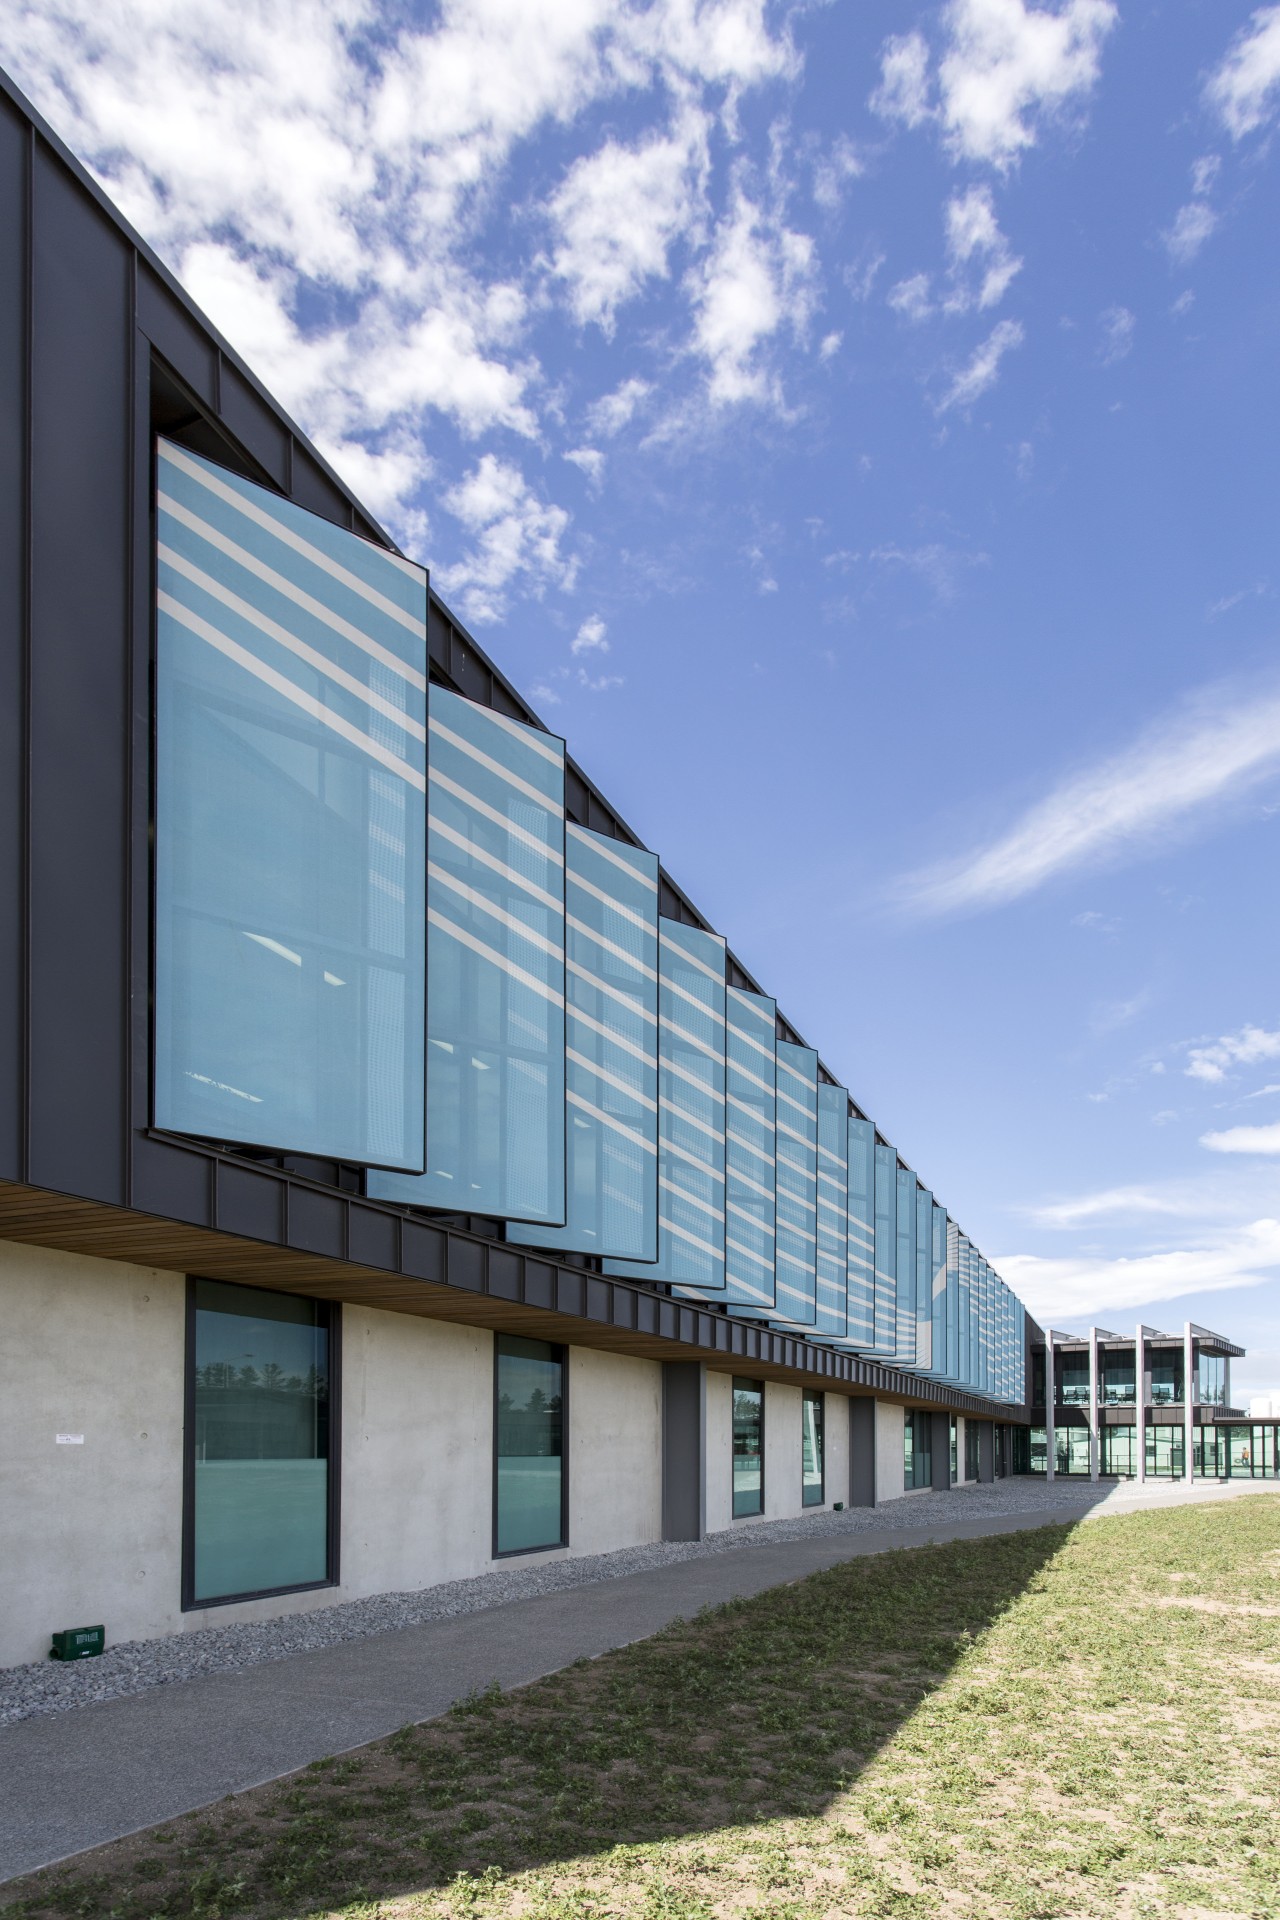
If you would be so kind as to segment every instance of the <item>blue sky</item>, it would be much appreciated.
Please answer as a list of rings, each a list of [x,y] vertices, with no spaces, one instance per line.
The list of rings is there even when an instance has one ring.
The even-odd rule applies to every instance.
[[[1248,1345],[1235,1397],[1280,1389],[1280,995],[1276,967],[1280,752],[1276,482],[1280,7],[1225,0],[981,0],[776,6],[757,0],[459,0],[440,8],[270,0],[60,0],[0,20],[0,59],[446,596],[1013,1286],[1058,1326],[1208,1323]]]

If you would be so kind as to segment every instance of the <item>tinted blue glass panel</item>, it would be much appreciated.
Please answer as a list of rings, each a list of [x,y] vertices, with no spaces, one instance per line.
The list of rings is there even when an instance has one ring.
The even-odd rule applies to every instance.
[[[155,1122],[161,1128],[357,1162],[420,1169],[423,1163],[424,859],[426,800],[426,575],[422,570],[163,440],[158,445]]]
[[[848,1091],[844,1088],[823,1083],[818,1088],[817,1277],[817,1311],[814,1331],[821,1336],[845,1338],[847,1330],[848,1192]]]
[[[848,1125],[848,1235],[847,1260],[848,1306],[848,1341],[869,1351],[874,1345],[874,1126],[866,1119],[850,1118]]]
[[[897,1176],[896,1296],[897,1300],[897,1334],[896,1359],[904,1365],[914,1366],[917,1360],[916,1339],[916,1177],[910,1170],[899,1167]]]
[[[946,1377],[954,1382],[961,1379],[959,1348],[960,1302],[960,1232],[955,1222],[947,1220],[947,1273],[946,1290],[947,1348]]]
[[[818,1108],[817,1053],[781,1040],[777,1044],[777,1136],[776,1321],[784,1325],[813,1326],[816,1321],[817,1291],[817,1154]]]
[[[931,1211],[930,1300],[931,1336],[931,1369],[935,1375],[945,1378],[948,1370],[946,1317],[947,1293],[947,1234],[948,1222],[945,1210],[934,1202]]]
[[[887,1357],[894,1356],[897,1347],[896,1276],[897,1241],[897,1155],[891,1147],[878,1143],[875,1147],[875,1212],[874,1233],[875,1281],[875,1353]]]
[[[961,1383],[966,1386],[973,1384],[970,1366],[970,1249],[967,1236],[960,1234],[958,1252],[958,1313],[959,1317],[958,1376]]]
[[[933,1362],[932,1278],[932,1232],[933,1198],[927,1190],[918,1186],[916,1193],[916,1365],[923,1370],[932,1370]]]
[[[665,918],[660,921],[658,1197],[659,1237],[657,1266],[632,1267],[628,1262],[608,1262],[606,1271],[721,1293],[725,1290],[725,947],[720,938]]]
[[[564,748],[559,740],[432,685],[429,700],[427,1171],[418,1180],[392,1175],[369,1176],[372,1197],[547,1224],[563,1224],[565,1200]]]
[[[737,989],[727,990],[726,1065],[726,1303],[772,1314],[775,1307],[776,1110],[776,1004],[771,998]]]
[[[518,1236],[534,1246],[645,1261],[657,1260],[658,1018],[658,859],[646,852],[571,824],[566,827],[566,1225],[562,1228],[531,1226]]]

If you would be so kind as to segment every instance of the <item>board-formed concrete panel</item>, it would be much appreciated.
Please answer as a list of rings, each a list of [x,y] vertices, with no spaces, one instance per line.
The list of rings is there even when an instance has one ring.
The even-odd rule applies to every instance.
[[[903,1407],[896,1403],[876,1401],[876,1505],[904,1496],[904,1456],[905,1424]]]
[[[659,1541],[662,1536],[662,1363],[593,1349],[573,1348],[569,1357],[569,1540],[571,1553],[591,1554]]]

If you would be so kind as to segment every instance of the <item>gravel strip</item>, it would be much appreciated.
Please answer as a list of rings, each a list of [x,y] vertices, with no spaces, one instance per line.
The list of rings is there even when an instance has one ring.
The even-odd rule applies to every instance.
[[[492,1572],[415,1591],[384,1594],[247,1624],[229,1624],[112,1646],[98,1659],[64,1664],[48,1661],[0,1670],[0,1726],[34,1716],[59,1713],[212,1673],[235,1671],[309,1651],[693,1559],[784,1541],[901,1529],[1041,1511],[1050,1517],[1098,1505],[1107,1492],[1016,1478],[989,1485],[914,1494],[873,1509],[823,1510],[792,1518],[736,1526],[695,1543],[655,1543],[592,1556],[573,1557]]]

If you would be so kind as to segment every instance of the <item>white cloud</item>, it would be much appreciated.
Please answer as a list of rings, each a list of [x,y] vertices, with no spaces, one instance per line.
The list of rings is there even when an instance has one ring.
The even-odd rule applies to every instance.
[[[887,305],[911,322],[918,323],[929,317],[934,310],[930,290],[930,275],[920,272],[896,284],[887,295]]]
[[[956,407],[969,407],[993,386],[998,378],[1000,365],[1005,354],[1021,345],[1024,339],[1024,330],[1019,322],[1006,320],[998,323],[986,340],[979,346],[969,363],[955,375],[950,386],[936,407],[939,414]]]
[[[950,199],[946,209],[947,249],[955,285],[947,305],[949,311],[963,311],[974,305],[983,310],[998,304],[1023,264],[1020,258],[1015,257],[998,223],[990,188],[980,185]],[[972,263],[977,265],[981,275],[977,289],[969,290],[964,284],[964,272]]]
[[[1196,815],[1210,812],[1275,770],[1280,761],[1280,692],[1256,692],[1250,697],[1212,689],[1170,716],[1164,716],[1125,750],[1064,780],[1008,831],[954,861],[908,876],[898,888],[901,901],[920,912],[942,913],[1003,904],[1036,889],[1061,872],[1141,853]]]
[[[1099,1220],[1120,1217],[1160,1216],[1165,1217],[1194,1217],[1202,1210],[1192,1199],[1138,1186],[1127,1186],[1108,1189],[1059,1202],[1047,1203],[1027,1209],[1027,1217],[1039,1225],[1052,1228],[1067,1229],[1090,1225]]]
[[[1192,166],[1192,198],[1179,209],[1171,226],[1162,237],[1171,259],[1177,266],[1189,264],[1218,226],[1219,216],[1209,202],[1209,196],[1221,165],[1217,156],[1202,156]]]
[[[646,280],[667,278],[671,245],[703,216],[707,170],[709,115],[689,108],[673,131],[628,148],[608,139],[601,148],[575,162],[550,204],[549,215],[560,236],[551,264],[554,275],[568,284],[571,308],[579,323],[596,322],[607,335],[613,334],[618,307],[638,294]]]
[[[1188,1076],[1212,1084],[1221,1083],[1226,1079],[1228,1070],[1233,1066],[1250,1065],[1266,1060],[1280,1058],[1280,1031],[1271,1031],[1255,1026],[1246,1026],[1236,1033],[1223,1036],[1213,1043],[1192,1048],[1185,1071]]]
[[[581,624],[570,648],[570,652],[576,656],[596,652],[607,652],[609,647],[606,624],[599,616],[591,616]]]
[[[621,383],[616,389],[593,404],[588,411],[588,424],[593,432],[605,438],[613,438],[628,424],[652,390],[650,383],[638,377],[630,377]]]
[[[1257,8],[1247,26],[1239,31],[1228,52],[1206,86],[1206,99],[1236,141],[1260,127],[1270,118],[1280,96],[1280,4]]]
[[[598,449],[584,446],[570,450],[563,455],[564,459],[584,473],[594,486],[599,486],[602,479],[605,465],[605,455]]]
[[[832,331],[825,335],[820,342],[819,351],[820,359],[825,362],[833,358],[838,352],[843,342],[843,333],[839,331]]]
[[[459,597],[463,611],[477,624],[495,621],[505,614],[509,589],[516,576],[526,576],[534,592],[549,584],[567,590],[573,586],[577,563],[563,554],[560,547],[570,519],[566,511],[538,499],[517,467],[487,452],[472,471],[445,495],[445,505],[472,537],[472,547],[460,561],[441,571],[445,592]]]
[[[886,41],[882,50],[881,84],[869,101],[872,109],[884,118],[901,122],[911,129],[917,127],[930,117],[929,49],[923,36],[917,31],[904,36],[894,36]]]
[[[1032,6],[1024,0],[951,0],[943,15],[945,48],[937,69],[939,104],[934,108],[929,49],[919,32],[886,40],[882,55],[882,80],[870,104],[884,117],[914,127],[936,118],[953,158],[986,162],[1004,171],[1036,140],[1039,123],[1059,115],[1093,89],[1098,79],[1102,46],[1119,17],[1113,0],[1063,0],[1052,8]]]
[[[708,363],[708,396],[713,406],[779,399],[777,385],[763,357],[764,346],[785,325],[802,338],[815,304],[815,261],[812,241],[767,213],[739,189],[729,215],[720,223],[709,257],[690,282],[694,308],[694,350]]]
[[[1114,364],[1127,356],[1132,348],[1136,327],[1136,316],[1128,309],[1122,306],[1115,306],[1106,310],[1100,317],[1103,338],[1100,353],[1101,362],[1105,367]]]
[[[850,180],[860,177],[864,170],[863,164],[851,142],[842,135],[834,143],[829,151],[820,155],[814,162],[813,195],[816,204],[829,212],[837,212],[843,201],[845,187]]]
[[[1120,1312],[1132,1312],[1186,1296],[1265,1284],[1280,1266],[1280,1220],[1262,1219],[1222,1234],[1206,1246],[1118,1257],[1047,1258],[1036,1255],[1005,1256],[992,1263],[1036,1318],[1058,1326],[1102,1318],[1109,1326]]]
[[[1280,1155],[1280,1122],[1257,1127],[1241,1126],[1221,1131],[1209,1132],[1201,1136],[1201,1144],[1213,1151],[1221,1153],[1243,1153],[1269,1155]]]
[[[873,549],[868,556],[873,562],[906,569],[922,578],[942,602],[949,602],[956,597],[963,574],[971,568],[989,565],[989,556],[984,552],[970,552],[948,547],[938,541],[911,548],[888,545]]]

